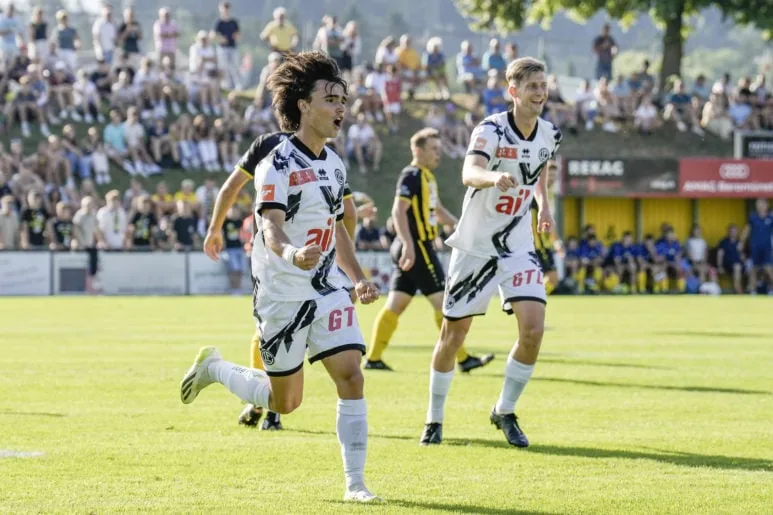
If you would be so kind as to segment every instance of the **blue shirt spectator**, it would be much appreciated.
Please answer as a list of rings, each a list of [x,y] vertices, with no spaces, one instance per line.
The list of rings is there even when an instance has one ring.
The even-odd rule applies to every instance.
[[[504,72],[507,66],[507,63],[500,50],[500,45],[498,40],[495,38],[489,42],[489,50],[482,55],[482,68],[487,72],[491,70],[495,70],[498,72]]]
[[[498,113],[505,112],[508,108],[509,103],[505,96],[506,92],[504,89],[498,86],[498,81],[496,77],[493,77],[488,80],[487,86],[481,93],[481,103],[483,104],[485,112],[485,116],[489,116]]]
[[[223,38],[220,44],[221,46],[229,48],[235,48],[237,44],[237,36],[240,31],[238,22],[233,18],[226,20],[220,18],[215,25],[215,32]]]

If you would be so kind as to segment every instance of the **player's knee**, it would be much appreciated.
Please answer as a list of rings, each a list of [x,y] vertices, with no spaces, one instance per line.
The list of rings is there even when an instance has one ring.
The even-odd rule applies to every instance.
[[[351,396],[361,396],[364,390],[364,377],[360,368],[358,367],[353,367],[352,369],[341,373],[334,379],[340,397],[345,396],[351,398]]]
[[[274,411],[280,414],[290,414],[300,406],[302,401],[302,395],[289,395],[279,398],[272,399],[271,408]]]
[[[531,321],[523,324],[519,331],[519,346],[530,348],[533,347],[534,349],[538,348],[541,343],[544,331],[544,324],[539,321]]]
[[[444,345],[454,350],[456,350],[462,346],[466,338],[468,331],[468,327],[457,323],[445,320],[441,330],[441,339]]]

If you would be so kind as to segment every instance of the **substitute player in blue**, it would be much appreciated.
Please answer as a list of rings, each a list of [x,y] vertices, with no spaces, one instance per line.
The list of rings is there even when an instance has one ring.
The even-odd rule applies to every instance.
[[[663,267],[665,274],[660,276],[659,286],[660,292],[668,292],[670,289],[670,280],[676,282],[677,286],[676,292],[683,293],[686,288],[686,283],[682,267],[683,251],[682,246],[676,237],[675,231],[670,227],[668,227],[663,238],[658,241],[655,246],[659,262]]]
[[[743,286],[742,282],[743,276],[743,257],[741,251],[741,246],[737,224],[729,224],[727,235],[718,245],[716,260],[719,274],[729,274],[732,278],[734,291],[738,294],[743,294]]]
[[[745,248],[747,241],[752,265],[749,274],[749,285],[750,293],[754,294],[757,289],[757,272],[761,270],[767,273],[769,294],[773,294],[773,251],[773,213],[771,213],[766,199],[761,198],[756,201],[756,211],[750,214],[748,222],[741,236],[742,248]]]
[[[617,274],[621,281],[626,282],[630,293],[635,293],[637,288],[637,259],[639,255],[639,247],[635,244],[631,231],[626,231],[623,235],[622,240],[614,243],[610,248],[607,257],[606,266]]]

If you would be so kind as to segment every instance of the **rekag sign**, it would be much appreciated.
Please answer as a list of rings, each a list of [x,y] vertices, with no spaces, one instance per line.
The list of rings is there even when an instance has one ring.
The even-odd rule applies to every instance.
[[[678,194],[679,178],[679,162],[675,159],[580,159],[568,158],[564,160],[563,191],[564,196],[646,197],[674,196]]]
[[[743,198],[758,197],[773,197],[773,160],[741,160],[688,158],[679,160],[679,173],[680,179],[679,190],[680,196],[696,198],[715,197]]]

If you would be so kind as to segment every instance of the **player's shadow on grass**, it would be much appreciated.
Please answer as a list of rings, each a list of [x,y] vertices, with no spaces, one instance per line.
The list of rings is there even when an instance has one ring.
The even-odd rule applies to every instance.
[[[67,415],[63,413],[45,412],[27,412],[5,411],[0,411],[0,416],[4,416],[8,415],[13,416],[34,416],[57,417],[64,417]]]
[[[728,338],[744,338],[753,339],[771,337],[773,333],[749,332],[716,331],[707,330],[680,330],[676,331],[653,331],[653,334],[668,336],[676,336],[699,337],[703,338],[707,337]]]
[[[387,498],[385,504],[373,506],[396,507],[400,507],[421,510],[427,510],[456,513],[504,514],[513,515],[526,515],[530,514],[539,515],[549,514],[554,512],[536,511],[522,511],[512,508],[495,508],[479,506],[468,504],[461,504],[426,501],[419,501]]]
[[[529,453],[560,456],[569,456],[586,458],[648,460],[685,467],[708,467],[729,470],[763,471],[773,473],[773,461],[764,459],[714,455],[706,455],[675,451],[642,452],[634,451],[577,447],[566,447],[546,445],[534,445],[523,451]]]
[[[721,393],[751,395],[771,395],[770,391],[729,388],[724,388],[693,386],[675,386],[652,384],[634,384],[596,381],[573,379],[542,377],[536,377],[531,380],[537,381],[562,383],[589,386],[612,387],[620,388],[647,389],[704,393]]]
[[[671,369],[671,367],[667,367],[648,365],[643,365],[627,363],[618,363],[599,361],[580,360],[549,357],[539,357],[539,363],[550,363],[572,365],[578,365],[602,367],[625,368],[648,369],[666,370]]]

